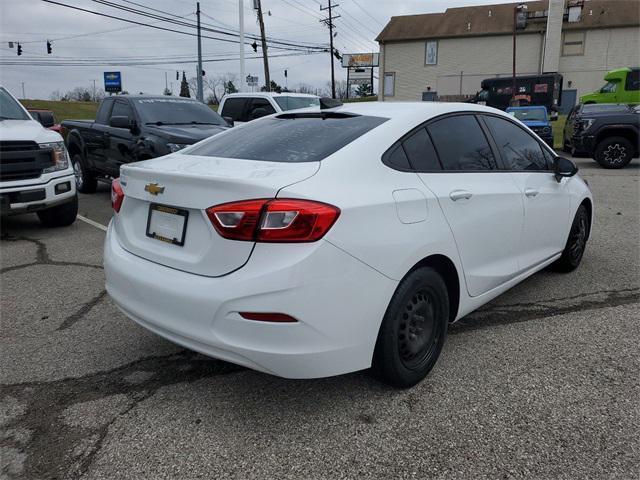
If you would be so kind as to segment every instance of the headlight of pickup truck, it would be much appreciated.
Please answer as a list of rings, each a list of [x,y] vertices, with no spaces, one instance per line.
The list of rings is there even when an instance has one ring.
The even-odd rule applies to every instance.
[[[42,173],[49,173],[61,170],[68,168],[70,159],[66,148],[64,142],[53,142],[51,143],[43,143],[39,144],[40,148],[47,149],[52,149],[52,153],[54,162],[53,166],[45,168]]]
[[[186,144],[182,144],[168,143],[167,146],[170,152],[173,153],[183,149],[188,146],[190,145]]]
[[[580,123],[580,129],[581,131],[585,131],[589,129],[593,124],[595,121],[595,119],[582,119]]]

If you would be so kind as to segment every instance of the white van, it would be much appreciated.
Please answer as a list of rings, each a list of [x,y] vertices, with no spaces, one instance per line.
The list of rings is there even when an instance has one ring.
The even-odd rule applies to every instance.
[[[246,122],[269,115],[282,112],[307,108],[320,108],[320,98],[316,95],[293,93],[284,93],[264,92],[248,93],[238,93],[228,94],[224,96],[219,106],[218,113],[226,119],[231,120],[235,123],[241,123]]]
[[[31,117],[27,110],[4,87],[0,86],[0,211],[2,216],[35,212],[46,227],[66,226],[72,224],[76,218],[78,206],[74,174],[66,147],[60,134],[45,128]]]

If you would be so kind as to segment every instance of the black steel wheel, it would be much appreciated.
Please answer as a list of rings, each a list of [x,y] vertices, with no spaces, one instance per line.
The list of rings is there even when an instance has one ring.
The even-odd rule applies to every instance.
[[[575,270],[581,262],[586,248],[586,244],[589,237],[590,219],[588,212],[585,206],[581,205],[576,212],[566,244],[561,257],[553,265],[554,269],[559,271],[568,272]]]
[[[444,344],[449,320],[449,299],[447,287],[441,276],[432,268],[424,267],[411,272],[399,285],[391,301],[381,325],[373,358],[373,370],[385,383],[402,388],[411,387],[423,379],[435,365]]]

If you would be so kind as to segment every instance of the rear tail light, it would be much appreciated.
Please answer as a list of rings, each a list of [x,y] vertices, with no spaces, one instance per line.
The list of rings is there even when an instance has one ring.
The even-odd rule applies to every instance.
[[[208,208],[206,212],[217,232],[224,238],[238,240],[264,242],[315,242],[324,236],[336,221],[341,211],[336,206],[314,201],[294,199],[259,199],[224,204]]]
[[[119,212],[125,195],[123,190],[121,186],[119,178],[117,178],[112,181],[111,186],[111,204],[113,209],[116,213]]]

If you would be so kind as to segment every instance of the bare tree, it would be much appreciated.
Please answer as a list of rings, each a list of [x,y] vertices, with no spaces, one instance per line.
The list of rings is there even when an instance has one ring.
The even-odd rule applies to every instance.
[[[58,89],[56,89],[50,94],[49,99],[53,101],[60,101],[63,97],[63,96],[62,92]]]

